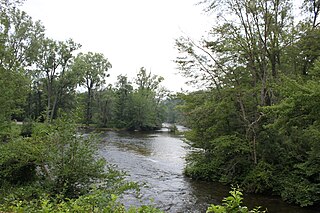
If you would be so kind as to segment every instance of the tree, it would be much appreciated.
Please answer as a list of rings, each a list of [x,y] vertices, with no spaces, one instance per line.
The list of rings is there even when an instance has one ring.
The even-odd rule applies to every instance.
[[[131,109],[132,119],[130,127],[132,129],[144,130],[155,129],[161,127],[162,119],[158,113],[159,107],[160,107],[159,102],[156,98],[157,90],[159,89],[159,85],[164,78],[156,75],[151,75],[151,71],[148,75],[144,67],[142,67],[137,75],[135,82],[138,87],[132,96],[132,107]]]
[[[208,37],[197,43],[189,38],[180,38],[177,42],[177,47],[180,52],[177,62],[183,75],[193,78],[191,83],[201,83],[205,85],[206,89],[183,96],[184,103],[180,108],[186,117],[188,124],[192,129],[186,136],[192,146],[201,149],[189,155],[185,173],[195,178],[211,179],[231,183],[242,183],[248,191],[279,194],[288,201],[298,203],[302,205],[312,205],[317,203],[318,180],[314,175],[318,170],[314,167],[318,162],[316,153],[319,147],[315,143],[317,136],[317,120],[318,114],[313,110],[317,108],[314,103],[318,98],[316,83],[318,79],[317,59],[319,60],[318,42],[319,38],[318,17],[319,6],[318,1],[305,1],[304,6],[307,10],[307,18],[295,24],[292,14],[292,1],[285,0],[281,1],[248,1],[229,0],[213,1],[203,1],[208,4],[208,11],[216,12],[217,20]],[[298,187],[297,182],[301,183]]]
[[[315,61],[320,55],[318,42],[319,40],[319,22],[318,18],[320,9],[320,2],[317,0],[313,0],[309,1],[304,1],[302,8],[304,9],[306,18],[298,24],[299,30],[299,38],[296,44],[296,48],[298,53],[299,53],[296,57],[297,65],[296,65],[299,69],[301,74],[306,77],[310,74],[309,71],[312,67],[312,66]]]
[[[234,98],[238,101],[239,110],[246,133],[246,137],[251,144],[252,150],[252,159],[254,164],[258,164],[257,149],[258,136],[257,133],[261,127],[260,122],[262,117],[259,107],[271,105],[276,101],[276,95],[272,86],[277,80],[282,66],[281,61],[282,51],[290,42],[287,35],[291,32],[292,20],[290,13],[291,9],[289,1],[250,1],[224,0],[222,1],[208,1],[210,10],[223,12],[218,12],[218,22],[212,29],[210,33],[211,38],[199,44],[188,38],[182,38],[177,41],[177,46],[182,55],[177,61],[183,74],[188,77],[192,77],[196,81],[201,81],[206,82],[206,85],[215,89],[219,92],[222,100],[221,90],[225,88],[235,88],[233,94]]]
[[[94,53],[90,52],[86,54],[80,53],[75,60],[73,67],[73,69],[77,71],[81,77],[80,86],[84,86],[87,90],[86,116],[86,123],[88,126],[92,119],[92,107],[93,91],[101,86],[105,81],[104,77],[108,77],[106,73],[111,66],[111,63],[105,58],[103,54],[99,53]]]
[[[154,91],[158,89],[159,88],[159,84],[165,79],[163,77],[155,75],[151,75],[151,72],[147,73],[146,69],[143,67],[141,67],[137,75],[135,83],[138,85],[138,90],[145,91]]]
[[[170,124],[178,123],[184,125],[185,125],[184,117],[183,116],[178,108],[179,105],[183,105],[183,101],[179,96],[179,95],[183,95],[178,93],[176,94],[172,94],[167,97],[163,102],[163,103],[165,110],[165,122],[172,123]]]
[[[114,123],[116,127],[121,128],[125,128],[131,130],[151,130],[156,129],[160,127],[164,119],[163,113],[162,98],[164,101],[165,90],[161,89],[160,84],[163,78],[146,72],[145,68],[141,68],[137,75],[136,79],[134,81],[137,87],[135,90],[134,87],[127,77],[122,75],[118,76],[118,81],[116,82],[115,89],[116,98],[115,101],[115,116]]]
[[[320,171],[318,166],[320,157],[319,155],[320,151],[319,140],[320,133],[319,128],[320,116],[318,102],[320,99],[320,88],[318,83],[319,77],[314,76],[314,79],[306,81],[303,85],[296,80],[287,78],[282,79],[285,83],[285,88],[283,87],[281,91],[285,98],[279,103],[273,106],[264,108],[265,112],[271,120],[266,129],[276,135],[278,146],[280,147],[278,155],[282,156],[276,158],[283,169],[278,172],[278,179],[282,187],[279,193],[287,201],[297,203],[302,206],[312,205],[319,202],[319,185],[320,181],[319,174]],[[319,62],[317,62],[313,71],[317,70],[316,73],[319,73],[320,69]],[[268,159],[267,163],[275,163]]]
[[[24,12],[14,7],[15,3],[19,1],[1,1],[0,6],[1,23],[0,28],[1,28],[0,35],[0,100],[1,104],[0,121],[1,129],[4,130],[9,128],[9,123],[12,115],[21,113],[21,109],[25,102],[27,93],[29,89],[28,86],[30,82],[28,76],[28,67],[35,61],[36,51],[38,44],[38,39],[43,36],[43,26],[41,26],[39,22],[33,22],[31,18]]]
[[[71,74],[72,70],[69,67],[73,58],[72,53],[80,47],[80,45],[75,43],[71,39],[65,42],[57,41],[48,38],[44,38],[41,42],[39,51],[39,55],[36,62],[37,80],[42,80],[46,86],[44,87],[46,94],[47,98],[46,115],[46,121],[51,122],[57,112],[57,108],[58,102],[61,98],[64,91],[68,91],[68,89],[74,89],[77,83],[76,76]]]
[[[116,94],[114,88],[113,89],[111,84],[108,87],[102,90],[97,91],[94,97],[94,101],[93,120],[101,127],[114,126],[116,113],[115,114],[116,108]]]
[[[120,75],[116,78],[118,79],[115,86],[116,100],[116,110],[115,115],[116,113],[115,123],[116,127],[121,128],[129,128],[130,121],[132,118],[132,114],[130,114],[130,109],[132,105],[132,99],[133,87],[130,81],[129,82],[127,76]]]

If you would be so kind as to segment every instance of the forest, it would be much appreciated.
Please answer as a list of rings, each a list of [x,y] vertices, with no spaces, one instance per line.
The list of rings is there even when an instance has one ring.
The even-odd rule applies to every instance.
[[[81,45],[72,40],[58,41],[47,37],[45,29],[40,21],[35,21],[18,7],[24,2],[17,0],[1,0],[0,53],[0,211],[11,212],[162,212],[152,206],[133,207],[126,209],[118,199],[124,192],[131,191],[139,192],[139,184],[125,179],[126,174],[97,156],[99,136],[93,135],[87,136],[79,134],[79,127],[86,129],[145,131],[160,129],[163,122],[180,123],[191,129],[185,133],[186,142],[192,147],[186,159],[185,175],[194,179],[219,182],[227,184],[237,184],[246,192],[280,196],[286,202],[305,207],[320,205],[320,46],[320,33],[318,16],[320,11],[320,0],[303,0],[296,10],[296,1],[284,0],[205,0],[200,3],[206,13],[213,14],[212,28],[199,42],[186,36],[176,39],[176,48],[179,52],[175,61],[181,74],[190,80],[189,84],[202,88],[188,93],[172,93],[160,85],[164,77],[152,74],[142,66],[134,79],[120,74],[114,84],[108,84],[108,70],[112,68],[112,63],[102,53],[80,52]],[[225,207],[211,205],[207,212],[231,212],[231,203],[225,202]],[[232,200],[243,196],[239,190],[230,191]]]

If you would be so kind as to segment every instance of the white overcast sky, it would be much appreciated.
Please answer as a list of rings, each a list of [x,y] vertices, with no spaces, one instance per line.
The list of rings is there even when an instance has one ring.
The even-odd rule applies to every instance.
[[[174,40],[180,36],[186,34],[190,37],[196,39],[200,39],[209,29],[211,25],[212,19],[202,12],[203,7],[195,5],[199,0],[81,0],[27,0],[22,7],[34,20],[40,20],[46,28],[46,35],[54,39],[61,40],[65,40],[71,38],[82,45],[81,52],[86,52],[90,51],[103,53],[109,60],[113,66],[110,72],[111,78],[107,79],[107,83],[113,83],[118,75],[125,74],[130,78],[134,77],[138,71],[142,66],[154,74],[160,75],[165,78],[163,84],[167,89],[179,92],[181,88],[188,89],[184,84],[184,78],[177,74],[176,66],[173,61],[177,55],[177,51],[174,47]]]

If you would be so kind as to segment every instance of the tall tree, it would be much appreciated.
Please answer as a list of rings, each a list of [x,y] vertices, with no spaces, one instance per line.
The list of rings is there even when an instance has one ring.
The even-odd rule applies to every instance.
[[[270,192],[281,195],[286,200],[304,205],[312,205],[318,202],[319,180],[316,169],[319,147],[315,142],[318,137],[317,125],[318,115],[315,104],[319,97],[317,84],[318,80],[319,40],[318,14],[320,1],[305,1],[303,5],[307,12],[306,19],[298,21],[293,19],[293,1],[285,0],[274,1],[270,0],[257,1],[253,0],[206,0],[208,10],[217,14],[217,21],[210,32],[208,38],[199,42],[186,38],[177,39],[177,46],[181,54],[176,61],[185,76],[193,78],[192,82],[205,84],[208,88],[182,97],[185,102],[180,108],[186,116],[188,123],[192,129],[186,136],[192,146],[199,148],[187,158],[186,174],[193,177],[226,182],[240,182],[249,190],[256,192]]]
[[[257,151],[257,131],[261,126],[259,123],[262,117],[259,107],[272,105],[276,100],[272,84],[277,81],[282,64],[281,59],[283,49],[291,43],[288,37],[292,27],[291,5],[288,0],[278,1],[272,1],[268,0],[258,1],[220,0],[222,1],[206,1],[209,5],[209,9],[218,12],[217,23],[212,29],[210,33],[211,39],[205,40],[198,44],[188,38],[183,38],[177,41],[177,47],[183,54],[177,61],[181,69],[183,74],[194,79],[207,82],[207,85],[216,88],[222,98],[220,91],[223,88],[235,88],[233,95],[238,104],[239,110],[238,112],[242,119],[246,134],[246,138],[250,142],[252,149],[252,159],[255,164],[258,164]],[[250,96],[255,98],[250,100]]]
[[[130,110],[132,103],[132,98],[133,88],[132,83],[128,80],[127,76],[120,75],[117,77],[117,81],[115,87],[115,92],[117,97],[116,100],[116,127],[121,128],[129,128],[129,124],[131,119],[132,119],[132,115],[130,114]]]
[[[104,89],[97,91],[95,95],[94,96],[94,102],[95,106],[93,112],[93,118],[95,122],[96,123],[101,127],[109,127],[114,125],[114,120],[116,116],[115,110],[116,104],[116,96],[115,89],[111,86],[113,85],[108,85],[108,87]]]
[[[320,35],[319,23],[320,1],[316,0],[311,0],[309,1],[305,0],[302,7],[305,11],[306,18],[302,21],[300,21],[300,25],[298,26],[300,31],[299,35],[299,39],[296,45],[299,53],[296,57],[298,64],[297,66],[302,70],[301,74],[305,77],[309,75],[309,70],[313,67],[312,66],[316,59],[320,56],[320,52],[319,50],[320,46],[318,42],[320,38],[319,33]]]
[[[162,123],[162,119],[158,113],[160,105],[156,98],[157,92],[158,94],[159,85],[163,79],[163,77],[151,74],[151,72],[147,73],[146,69],[142,67],[136,77],[135,82],[138,87],[133,94],[132,99],[132,105],[131,112],[132,116],[131,127],[133,129],[143,130],[156,129],[160,127]]]
[[[19,1],[0,1],[0,21],[1,19],[0,32],[0,101],[1,105],[0,120],[0,125],[10,121],[12,114],[20,114],[22,107],[25,102],[28,90],[28,86],[30,82],[28,76],[28,68],[35,60],[38,39],[42,37],[44,29],[39,22],[33,22],[31,18],[24,12],[16,8],[15,5]],[[5,129],[2,126],[1,129]]]
[[[102,53],[94,53],[90,52],[86,54],[80,53],[75,60],[73,67],[73,69],[77,71],[81,77],[80,85],[85,87],[87,90],[86,116],[86,123],[88,126],[92,119],[92,106],[93,94],[94,90],[98,88],[105,83],[105,77],[109,76],[105,73],[112,67],[110,62],[105,57]]]
[[[151,130],[159,128],[164,120],[162,111],[161,98],[164,93],[160,91],[160,84],[163,79],[162,77],[156,75],[152,75],[152,72],[147,73],[145,68],[141,68],[134,80],[135,85],[130,82],[127,77],[122,75],[118,76],[118,80],[115,87],[116,100],[115,125],[119,128],[125,128],[131,130]],[[136,86],[136,89],[133,87]]]
[[[71,83],[72,88],[76,86],[76,83],[68,81],[67,76],[72,77],[69,73],[73,70],[69,69],[73,57],[72,53],[80,47],[80,45],[75,43],[71,39],[65,42],[60,41],[56,41],[48,38],[44,38],[41,42],[39,53],[36,64],[38,75],[37,77],[44,80],[46,86],[45,87],[47,98],[46,116],[46,120],[50,122],[54,117],[56,113],[57,109],[57,105],[60,98],[63,92],[67,87],[66,83]]]

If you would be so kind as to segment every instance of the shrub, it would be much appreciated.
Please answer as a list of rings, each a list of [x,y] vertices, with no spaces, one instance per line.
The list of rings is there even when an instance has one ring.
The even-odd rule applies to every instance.
[[[125,173],[118,171],[113,165],[107,165],[105,161],[98,153],[98,142],[97,137],[90,135],[85,136],[78,133],[76,125],[65,118],[59,118],[53,124],[39,125],[35,125],[34,131],[31,137],[21,138],[17,138],[7,143],[0,144],[0,184],[4,196],[14,190],[12,188],[31,185],[35,183],[46,192],[52,194],[61,194],[65,197],[70,198],[75,198],[85,194],[95,187],[103,188],[106,190],[115,194],[120,194],[124,191],[130,189],[137,189],[138,185],[134,183],[125,181]]]
[[[25,119],[23,122],[21,129],[21,131],[20,135],[24,137],[31,137],[33,130],[33,123],[31,119]]]
[[[223,199],[223,201],[222,205],[213,205],[213,204],[209,207],[208,208],[206,212],[209,213],[211,212],[216,213],[263,213],[267,212],[266,210],[262,211],[258,210],[261,208],[259,207],[258,207],[252,210],[250,210],[245,206],[241,206],[243,198],[242,197],[243,195],[240,189],[234,188],[229,192],[230,194],[231,195]]]
[[[103,190],[94,190],[89,193],[81,196],[75,199],[61,199],[61,197],[51,198],[53,197],[43,196],[39,199],[29,201],[23,200],[14,200],[8,203],[0,205],[0,211],[11,212],[23,212],[27,213],[40,212],[46,213],[47,212],[53,213],[72,212],[94,212],[115,213],[113,212],[122,213],[161,213],[162,211],[151,206],[130,207],[127,211],[123,204],[118,201],[118,196],[111,194],[107,193]]]
[[[274,178],[274,168],[269,164],[263,161],[261,161],[249,172],[244,181],[245,188],[249,191],[251,192],[260,193],[270,191],[274,188],[275,181]]]
[[[1,145],[0,146],[0,186],[6,183],[16,185],[23,184],[35,180],[36,176],[36,168],[39,163],[40,155],[39,150],[41,149],[34,141],[27,139],[19,138],[15,140]]]

